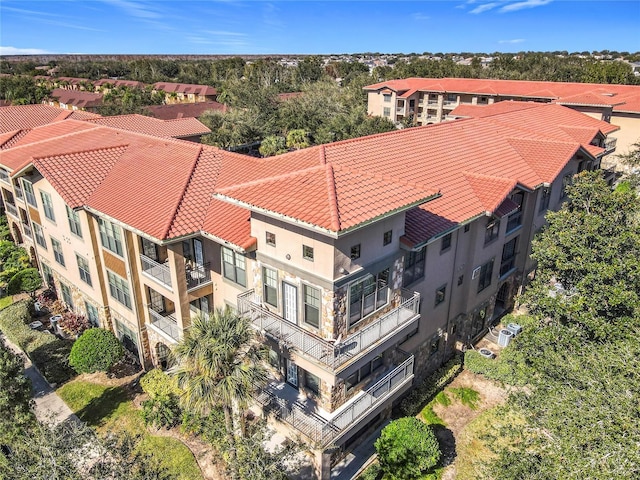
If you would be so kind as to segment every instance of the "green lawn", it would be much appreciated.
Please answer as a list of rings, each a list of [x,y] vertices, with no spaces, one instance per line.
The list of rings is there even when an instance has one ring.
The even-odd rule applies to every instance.
[[[11,296],[5,296],[7,297],[0,298],[0,310],[12,304],[13,302],[13,297]]]
[[[139,452],[150,454],[158,460],[165,471],[177,479],[183,480],[202,479],[202,474],[192,453],[183,443],[174,438],[154,436],[147,431],[140,410],[136,409],[126,391],[120,387],[111,387],[85,381],[75,380],[64,385],[56,391],[60,396],[75,413],[82,420],[102,434],[115,431],[127,431],[132,434],[139,434],[143,436],[138,446]]]

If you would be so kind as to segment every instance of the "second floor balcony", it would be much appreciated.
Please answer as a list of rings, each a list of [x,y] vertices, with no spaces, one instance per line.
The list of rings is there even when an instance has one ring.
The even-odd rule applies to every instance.
[[[150,277],[171,290],[172,287],[171,276],[169,265],[159,263],[152,259],[142,254],[140,255],[142,267],[142,271],[145,275]]]
[[[612,137],[608,137],[605,141],[604,147],[605,151],[605,155],[612,152],[616,149],[617,139],[618,138]]]
[[[172,342],[178,342],[181,336],[181,332],[174,314],[165,312],[161,313],[150,307],[148,309],[151,322],[150,327]]]
[[[5,202],[5,208],[8,213],[17,218],[19,218],[19,216],[18,211],[16,206],[7,202]]]
[[[211,277],[210,264],[206,262],[204,265],[200,265],[196,264],[192,266],[188,265],[185,271],[186,276],[187,290],[192,290],[197,288],[207,283],[211,282]]]
[[[296,352],[334,370],[339,370],[349,362],[364,354],[392,337],[401,330],[418,321],[420,315],[418,311],[420,296],[417,292],[403,292],[396,306],[340,341],[333,341],[324,339],[270,311],[262,305],[260,298],[254,291],[250,290],[238,296],[238,312],[250,317],[255,328]]]

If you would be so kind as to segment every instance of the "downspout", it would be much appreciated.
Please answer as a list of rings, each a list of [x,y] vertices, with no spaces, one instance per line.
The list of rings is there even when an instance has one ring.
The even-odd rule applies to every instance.
[[[454,252],[454,259],[452,272],[451,283],[451,290],[447,307],[446,333],[445,350],[445,355],[448,350],[449,346],[450,328],[450,316],[451,306],[453,298],[453,291],[454,283],[457,271],[457,258],[459,246],[459,238],[461,229],[459,227],[456,232],[456,244]]]

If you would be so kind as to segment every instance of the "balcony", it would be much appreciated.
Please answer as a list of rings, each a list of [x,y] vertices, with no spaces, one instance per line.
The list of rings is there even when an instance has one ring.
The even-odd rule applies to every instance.
[[[608,137],[605,142],[604,148],[605,150],[604,154],[608,154],[612,152],[616,149],[617,139],[618,138],[612,137]]]
[[[142,254],[140,255],[142,267],[142,272],[147,276],[153,279],[164,286],[170,289],[172,288],[170,270],[169,265],[161,264]]]
[[[8,172],[5,170],[0,168],[0,181],[2,181],[8,184],[11,184]]]
[[[338,343],[324,339],[287,320],[263,307],[259,298],[252,289],[238,296],[238,312],[249,316],[255,328],[270,336],[288,348],[292,348],[298,353],[335,370],[339,370],[341,366],[363,354],[373,347],[392,337],[397,331],[417,321],[420,316],[418,310],[420,295],[416,292],[403,292],[398,305],[391,310],[379,316],[376,320],[350,335]]]
[[[397,107],[396,110],[396,114],[404,115],[405,111],[405,108],[403,107]]]
[[[299,392],[289,385],[282,382],[273,381],[260,391],[256,399],[263,407],[264,413],[272,413],[280,420],[290,425],[321,447],[337,441],[356,424],[362,421],[378,407],[382,406],[404,387],[410,385],[413,378],[414,357],[410,356],[407,360],[396,367],[370,387],[359,392],[334,412],[330,413],[318,407],[313,400],[306,398],[300,399]]]
[[[20,200],[24,202],[24,195],[21,187],[14,185],[15,197]]]
[[[188,265],[185,271],[186,275],[187,290],[192,290],[198,287],[207,283],[211,282],[211,278],[210,265],[208,262],[203,265],[197,265],[190,267]]]
[[[5,208],[8,213],[17,218],[19,218],[19,216],[17,208],[15,205],[9,203],[5,203]]]
[[[24,233],[24,235],[30,239],[33,239],[32,230],[29,224],[25,223],[23,223],[22,226]]]
[[[427,101],[427,105],[431,105],[436,106],[438,105],[438,100],[436,99],[430,99]]]
[[[176,342],[179,341],[181,336],[180,329],[177,324],[177,320],[173,314],[162,313],[156,312],[153,308],[149,307],[148,309],[151,321],[151,328],[164,336]]]

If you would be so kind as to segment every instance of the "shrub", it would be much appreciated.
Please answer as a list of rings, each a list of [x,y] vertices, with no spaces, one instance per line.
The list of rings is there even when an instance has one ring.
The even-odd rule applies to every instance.
[[[141,378],[140,383],[142,390],[152,398],[159,396],[167,396],[172,395],[177,397],[182,393],[177,383],[177,377],[169,375],[159,369],[153,369],[147,373]]]
[[[177,397],[173,395],[158,395],[142,402],[143,412],[143,418],[146,425],[153,425],[159,428],[164,426],[168,429],[176,425],[180,418],[181,410],[180,410]]]
[[[8,283],[8,293],[11,295],[17,294],[23,292],[29,293],[33,297],[34,293],[42,284],[42,279],[37,269],[33,268],[28,268],[15,274]]]
[[[375,445],[381,469],[385,474],[385,478],[403,480],[418,479],[437,465],[441,457],[441,451],[438,441],[432,428],[414,417],[406,417],[393,421],[382,430],[380,437],[376,440]]]
[[[423,406],[443,388],[454,379],[457,374],[462,370],[462,356],[456,355],[448,362],[442,366],[409,393],[409,394],[402,402],[400,408],[405,415],[409,416],[413,416],[417,414]]]
[[[54,315],[62,315],[67,312],[67,307],[61,300],[57,299],[51,303],[48,308],[49,308],[51,314]]]
[[[58,323],[61,329],[70,335],[81,335],[85,331],[90,328],[90,324],[86,317],[82,315],[78,315],[72,312],[66,312],[62,314],[62,319]]]
[[[504,349],[500,357],[493,359],[489,359],[484,357],[478,352],[474,350],[468,350],[464,356],[464,367],[474,373],[483,375],[487,378],[503,383],[519,386],[526,384],[526,377],[523,372],[519,371],[512,362],[509,361],[509,349]]]
[[[124,354],[123,348],[119,341],[112,332],[99,328],[92,328],[87,330],[77,339],[72,348],[69,358],[70,365],[79,373],[92,373],[98,371],[107,371],[116,363],[123,358]]]
[[[357,480],[379,480],[382,476],[382,472],[379,463],[373,463],[359,476],[358,476]]]
[[[71,349],[71,342],[59,339],[51,334],[31,329],[28,324],[32,319],[30,313],[33,303],[30,299],[12,304],[0,311],[0,328],[11,341],[19,346],[29,357],[49,382],[57,384],[65,382],[74,376],[73,370],[69,367],[68,356]]]
[[[57,300],[57,295],[55,291],[51,289],[46,289],[37,296],[37,300],[42,306],[49,307]]]

